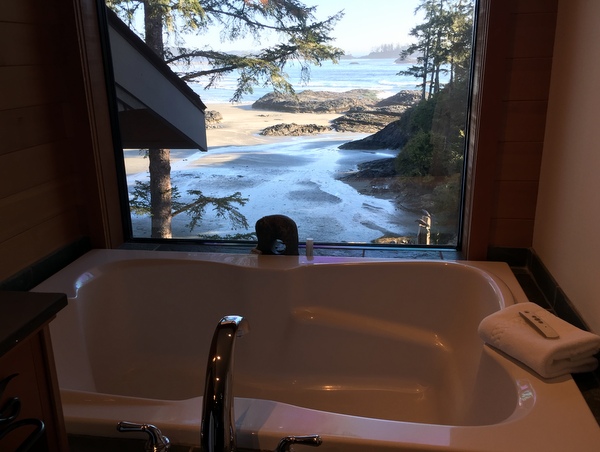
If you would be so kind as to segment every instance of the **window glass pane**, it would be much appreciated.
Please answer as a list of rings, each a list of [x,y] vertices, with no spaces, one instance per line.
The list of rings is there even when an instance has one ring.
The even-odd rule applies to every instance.
[[[364,1],[328,0],[318,1],[307,20],[313,31],[291,32],[300,22],[263,15],[272,5],[269,0],[199,1],[204,16],[193,10],[188,17],[168,8],[154,22],[145,18],[142,1],[107,0],[107,6],[124,22],[152,47],[187,84],[178,83],[154,60],[156,76],[127,56],[119,63],[114,55],[124,46],[111,39],[132,226],[133,238],[164,237],[219,240],[255,240],[254,225],[263,215],[285,214],[297,222],[301,242],[310,237],[318,243],[456,246],[460,223],[463,169],[467,127],[474,0],[371,0],[366,8]],[[254,29],[216,12],[234,6],[264,28]],[[141,74],[139,79],[127,80],[131,72]],[[272,32],[272,28],[288,28],[287,33]],[[205,104],[205,133],[201,115]],[[155,103],[145,96],[160,98]]]

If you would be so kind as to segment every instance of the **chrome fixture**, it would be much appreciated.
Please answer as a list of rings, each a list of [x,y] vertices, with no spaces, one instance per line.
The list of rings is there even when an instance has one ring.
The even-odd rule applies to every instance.
[[[271,215],[263,217],[256,222],[255,228],[258,244],[257,242],[256,253],[271,255],[299,255],[298,245],[299,241],[297,225],[292,219],[284,215]]]
[[[235,425],[232,386],[234,349],[236,337],[240,337],[249,332],[249,324],[242,316],[226,316],[221,319],[217,326],[213,336],[208,358],[203,404],[201,432],[201,451],[206,452],[231,452],[236,450]]]
[[[279,443],[275,451],[276,452],[288,452],[292,450],[291,447],[294,444],[298,444],[305,445],[313,447],[317,447],[322,444],[322,440],[319,435],[309,435],[307,436],[288,436],[283,438]]]
[[[156,426],[149,424],[140,424],[124,421],[122,421],[117,424],[117,430],[120,432],[143,432],[147,434],[149,438],[146,444],[146,452],[164,452],[169,450],[170,446],[170,440],[165,436],[161,432]]]

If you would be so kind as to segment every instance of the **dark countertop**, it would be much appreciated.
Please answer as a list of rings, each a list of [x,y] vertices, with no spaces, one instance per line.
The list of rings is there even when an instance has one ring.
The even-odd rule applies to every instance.
[[[48,322],[62,309],[67,305],[67,298],[65,294],[57,293],[47,293],[4,291],[0,291],[0,357],[6,353],[18,343]]]

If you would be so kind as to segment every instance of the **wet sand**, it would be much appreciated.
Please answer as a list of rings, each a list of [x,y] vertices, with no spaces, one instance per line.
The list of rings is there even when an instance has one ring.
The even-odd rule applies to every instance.
[[[261,136],[259,132],[268,127],[282,123],[329,125],[331,120],[342,115],[338,113],[327,113],[323,114],[311,113],[292,113],[252,109],[251,104],[209,104],[206,109],[220,112],[224,120],[215,128],[207,129],[207,143],[209,149],[226,146],[250,146],[288,140],[290,137],[273,137]],[[126,169],[128,175],[148,171],[148,160],[136,150],[127,150],[125,154]],[[172,150],[171,154],[172,164],[176,164],[179,160],[185,159],[198,150]],[[340,140],[349,135],[348,141],[352,139],[353,134],[345,134],[339,133]]]

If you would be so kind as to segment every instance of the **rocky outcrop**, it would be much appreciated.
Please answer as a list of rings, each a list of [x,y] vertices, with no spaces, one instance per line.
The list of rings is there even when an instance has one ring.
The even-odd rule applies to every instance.
[[[273,92],[265,95],[253,103],[252,108],[284,112],[303,113],[344,113],[353,108],[368,106],[374,106],[378,101],[377,92],[373,90],[357,89],[343,92],[316,91],[308,90],[300,92],[295,95]]]
[[[421,93],[418,91],[401,91],[395,95],[382,100],[377,103],[376,109],[383,111],[388,111],[399,112],[393,118],[390,114],[390,120],[382,127],[366,138],[345,143],[339,149],[357,149],[366,150],[389,149],[399,149],[403,147],[409,139],[408,132],[408,116],[404,115],[404,112],[421,101]]]
[[[337,118],[332,121],[332,126],[336,131],[345,132],[373,133],[377,132],[393,121],[397,120],[408,107],[401,105],[394,105],[383,107],[362,107],[353,109],[344,115]]]
[[[406,110],[420,101],[420,93],[417,91],[409,91],[405,90],[394,95],[379,101],[372,106],[359,107],[354,108],[344,115],[332,121],[332,125],[335,130],[342,132],[347,132],[376,133],[392,122],[399,119]]]
[[[372,161],[365,162],[358,164],[357,171],[341,176],[337,179],[347,182],[354,180],[359,180],[392,177],[396,175],[395,164],[395,158],[385,158]]]
[[[331,122],[331,128],[326,130],[318,130],[315,125],[290,125],[280,124],[266,129],[260,134],[282,136],[286,135],[295,136],[318,133],[332,129],[339,132],[377,133],[383,129],[389,124],[399,119],[405,111],[420,100],[420,91],[405,90],[382,100],[378,100],[376,91],[356,89],[344,92],[312,91],[308,90],[299,93],[295,96],[287,94],[275,93],[270,93],[262,97],[253,104],[253,108],[278,111],[301,113],[345,113]],[[378,149],[380,145],[374,143],[372,149]],[[370,147],[356,147],[363,149],[371,149]]]
[[[377,107],[386,107],[398,105],[405,106],[410,106],[418,103],[421,99],[421,95],[420,91],[412,90],[402,90],[396,94],[387,98],[383,99],[376,104]]]
[[[259,135],[270,136],[296,136],[311,135],[331,131],[332,127],[313,124],[300,125],[293,123],[288,124],[284,123],[280,123],[266,128],[261,131]]]
[[[366,150],[389,149],[400,149],[407,141],[409,137],[405,128],[401,126],[401,120],[397,120],[392,122],[391,122],[381,130],[363,139],[351,141],[343,144],[338,148],[343,149],[355,149]]]
[[[220,123],[222,122],[223,118],[221,113],[217,111],[213,110],[205,110],[204,114],[205,116],[205,124],[207,129],[212,129],[221,127]]]

